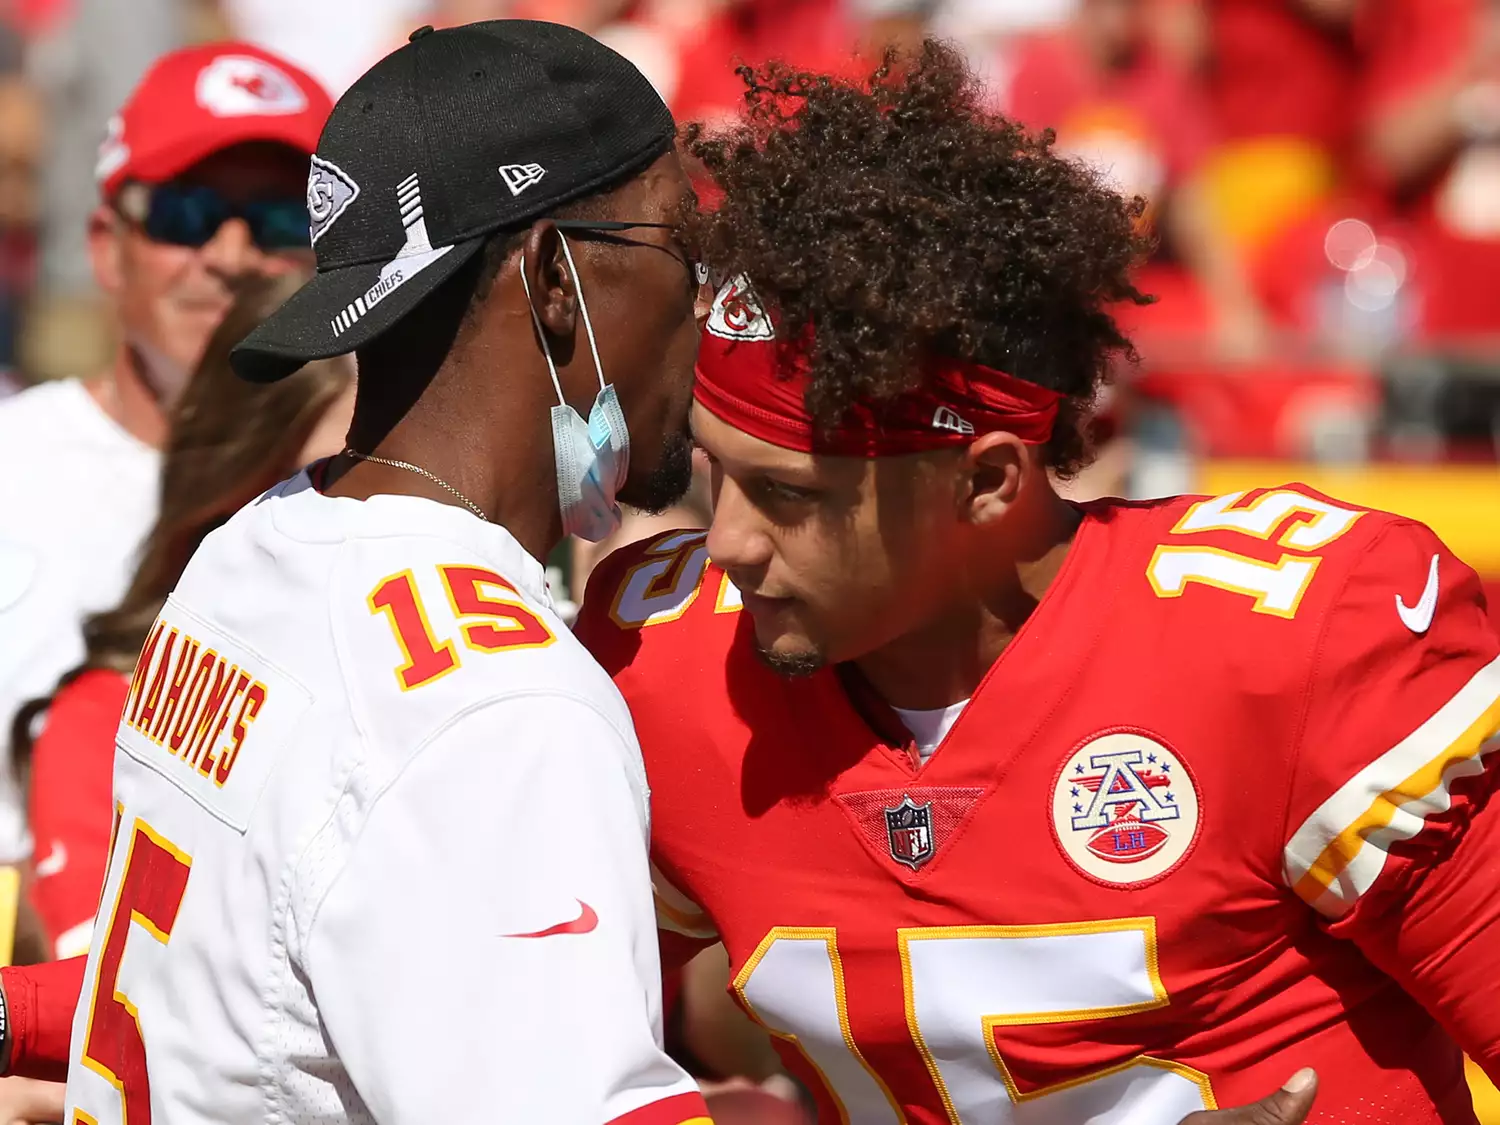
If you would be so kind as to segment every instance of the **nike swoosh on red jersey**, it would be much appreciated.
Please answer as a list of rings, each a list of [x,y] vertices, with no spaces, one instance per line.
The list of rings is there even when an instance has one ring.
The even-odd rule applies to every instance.
[[[53,840],[47,855],[41,859],[34,862],[33,870],[35,875],[38,879],[48,878],[59,874],[66,868],[68,860],[68,854],[65,844],[61,841]]]
[[[503,936],[514,938],[540,938],[562,934],[582,934],[590,932],[596,928],[598,921],[598,916],[592,907],[580,900],[576,900],[581,908],[581,912],[578,918],[536,932],[508,934]]]

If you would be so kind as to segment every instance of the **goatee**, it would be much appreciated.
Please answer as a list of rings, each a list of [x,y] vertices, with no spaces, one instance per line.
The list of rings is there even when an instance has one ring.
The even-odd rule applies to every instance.
[[[777,653],[769,650],[757,644],[754,649],[761,662],[778,674],[788,678],[801,678],[809,676],[821,670],[827,662],[821,653],[813,652]]]

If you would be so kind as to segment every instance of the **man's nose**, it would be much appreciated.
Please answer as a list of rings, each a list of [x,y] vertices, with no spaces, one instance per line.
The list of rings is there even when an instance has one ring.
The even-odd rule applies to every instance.
[[[206,268],[227,280],[235,280],[247,274],[261,271],[266,257],[254,243],[248,224],[241,218],[234,217],[226,220],[200,252]]]
[[[766,528],[764,518],[733,481],[725,476],[718,484],[707,542],[710,557],[715,563],[733,574],[758,571],[768,565],[774,555],[774,546]]]

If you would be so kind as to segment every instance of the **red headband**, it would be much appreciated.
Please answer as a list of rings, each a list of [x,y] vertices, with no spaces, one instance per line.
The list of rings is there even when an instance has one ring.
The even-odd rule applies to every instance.
[[[1051,437],[1061,394],[978,364],[946,360],[928,365],[921,387],[878,403],[856,402],[835,428],[817,428],[804,403],[807,384],[805,352],[775,340],[773,327],[743,278],[735,278],[720,290],[701,339],[694,392],[696,401],[722,421],[754,437],[787,449],[841,456],[874,457],[922,452],[967,445],[977,435],[1003,429],[1030,445],[1041,445]]]

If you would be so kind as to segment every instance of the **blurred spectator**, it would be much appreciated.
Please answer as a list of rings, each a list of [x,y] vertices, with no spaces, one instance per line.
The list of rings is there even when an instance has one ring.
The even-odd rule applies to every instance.
[[[307,162],[330,106],[326,95],[304,74],[245,44],[175,51],[154,66],[112,125],[97,166],[102,199],[89,217],[88,247],[96,281],[114,306],[122,340],[108,369],[93,381],[71,379],[39,386],[0,402],[0,729],[6,740],[19,702],[46,691],[83,655],[77,626],[82,616],[118,602],[133,569],[135,552],[154,516],[159,454],[169,410],[238,289],[254,279],[311,267],[306,200]],[[0,861],[19,861],[29,852],[19,801],[9,770],[0,770]]]
[[[22,70],[23,43],[13,29],[0,25],[0,369],[13,369],[16,363],[21,310],[35,282],[37,255],[36,237],[38,216],[37,172],[43,146],[43,134],[40,98]]]
[[[217,0],[228,35],[254,43],[306,69],[337,97],[375,62],[402,43],[410,32],[427,21],[431,0],[322,0],[311,5],[303,0]],[[508,14],[497,11],[454,21],[462,22]]]
[[[1165,249],[1185,266],[1207,300],[1214,334],[1221,353],[1240,359],[1263,349],[1265,325],[1235,248],[1222,236],[1198,175],[1214,133],[1191,75],[1157,47],[1153,32],[1153,10],[1148,0],[1083,0],[1077,18],[1061,31],[1030,38],[1016,50],[1008,110],[1034,128],[1055,128],[1060,151],[1070,152],[1096,166],[1123,194],[1145,196]],[[1161,269],[1139,283],[1148,291],[1176,288],[1178,302],[1191,300],[1172,280],[1172,271]],[[1164,301],[1163,312],[1174,312]]]
[[[917,50],[924,36],[935,35],[955,42],[965,49],[976,75],[992,90],[1004,90],[1011,82],[1014,60],[1012,48],[1021,37],[1057,30],[1075,17],[1080,0],[851,0],[851,11],[865,23],[865,39],[873,50],[890,44],[906,50]]]
[[[1224,143],[1208,168],[1219,219],[1228,237],[1245,250],[1257,249],[1314,208],[1334,189],[1352,144],[1356,122],[1355,94],[1358,63],[1351,22],[1356,0],[1204,0],[1208,23],[1206,72],[1212,109]]]
[[[23,15],[31,42],[27,60],[28,73],[41,96],[46,122],[46,142],[39,189],[46,203],[41,232],[39,292],[30,309],[22,363],[28,371],[47,377],[75,376],[107,361],[110,342],[108,318],[99,301],[85,232],[99,199],[93,176],[99,145],[106,137],[106,124],[155,60],[184,41],[185,26],[182,0],[54,0],[45,4],[30,0]]]
[[[1500,21],[1491,0],[1360,0],[1344,4],[1354,69],[1345,108],[1349,133],[1337,187],[1269,238],[1256,255],[1257,285],[1281,320],[1343,351],[1373,355],[1400,343],[1448,341],[1500,333]]]
[[[199,542],[240,507],[310,461],[341,451],[352,410],[353,366],[349,358],[314,363],[281,382],[254,385],[236,378],[228,365],[229,349],[298,288],[302,276],[293,275],[247,285],[209,342],[200,365],[172,414],[161,474],[159,515],[145,541],[141,562],[119,606],[88,618],[83,627],[85,654],[81,664],[61,677],[55,696],[23,706],[15,724],[14,755],[18,770],[30,768],[29,821],[38,843],[33,898],[58,959],[86,952],[106,866],[112,822],[112,769],[115,732],[132,668],[150,627]],[[29,734],[35,718],[46,721],[33,747]]]
[[[712,122],[737,114],[743,104],[744,83],[733,68],[742,63],[758,63],[778,57],[800,68],[835,73],[849,73],[855,56],[855,35],[836,0],[723,0],[704,6],[707,17],[694,33],[683,36],[682,62],[676,89],[669,100],[678,120]]]
[[[1428,339],[1500,332],[1500,7],[1491,0],[1364,0],[1355,19],[1363,57],[1363,167],[1403,227],[1414,259],[1414,281],[1422,300],[1415,324]]]
[[[678,120],[716,122],[737,114],[742,104],[743,85],[734,68],[742,62],[759,63],[775,57],[802,68],[848,74],[856,56],[857,34],[840,0],[569,0],[560,5],[554,0],[520,0],[515,15],[548,13],[542,18],[557,19],[553,11],[559,7],[575,22],[636,63],[668,102]]]

